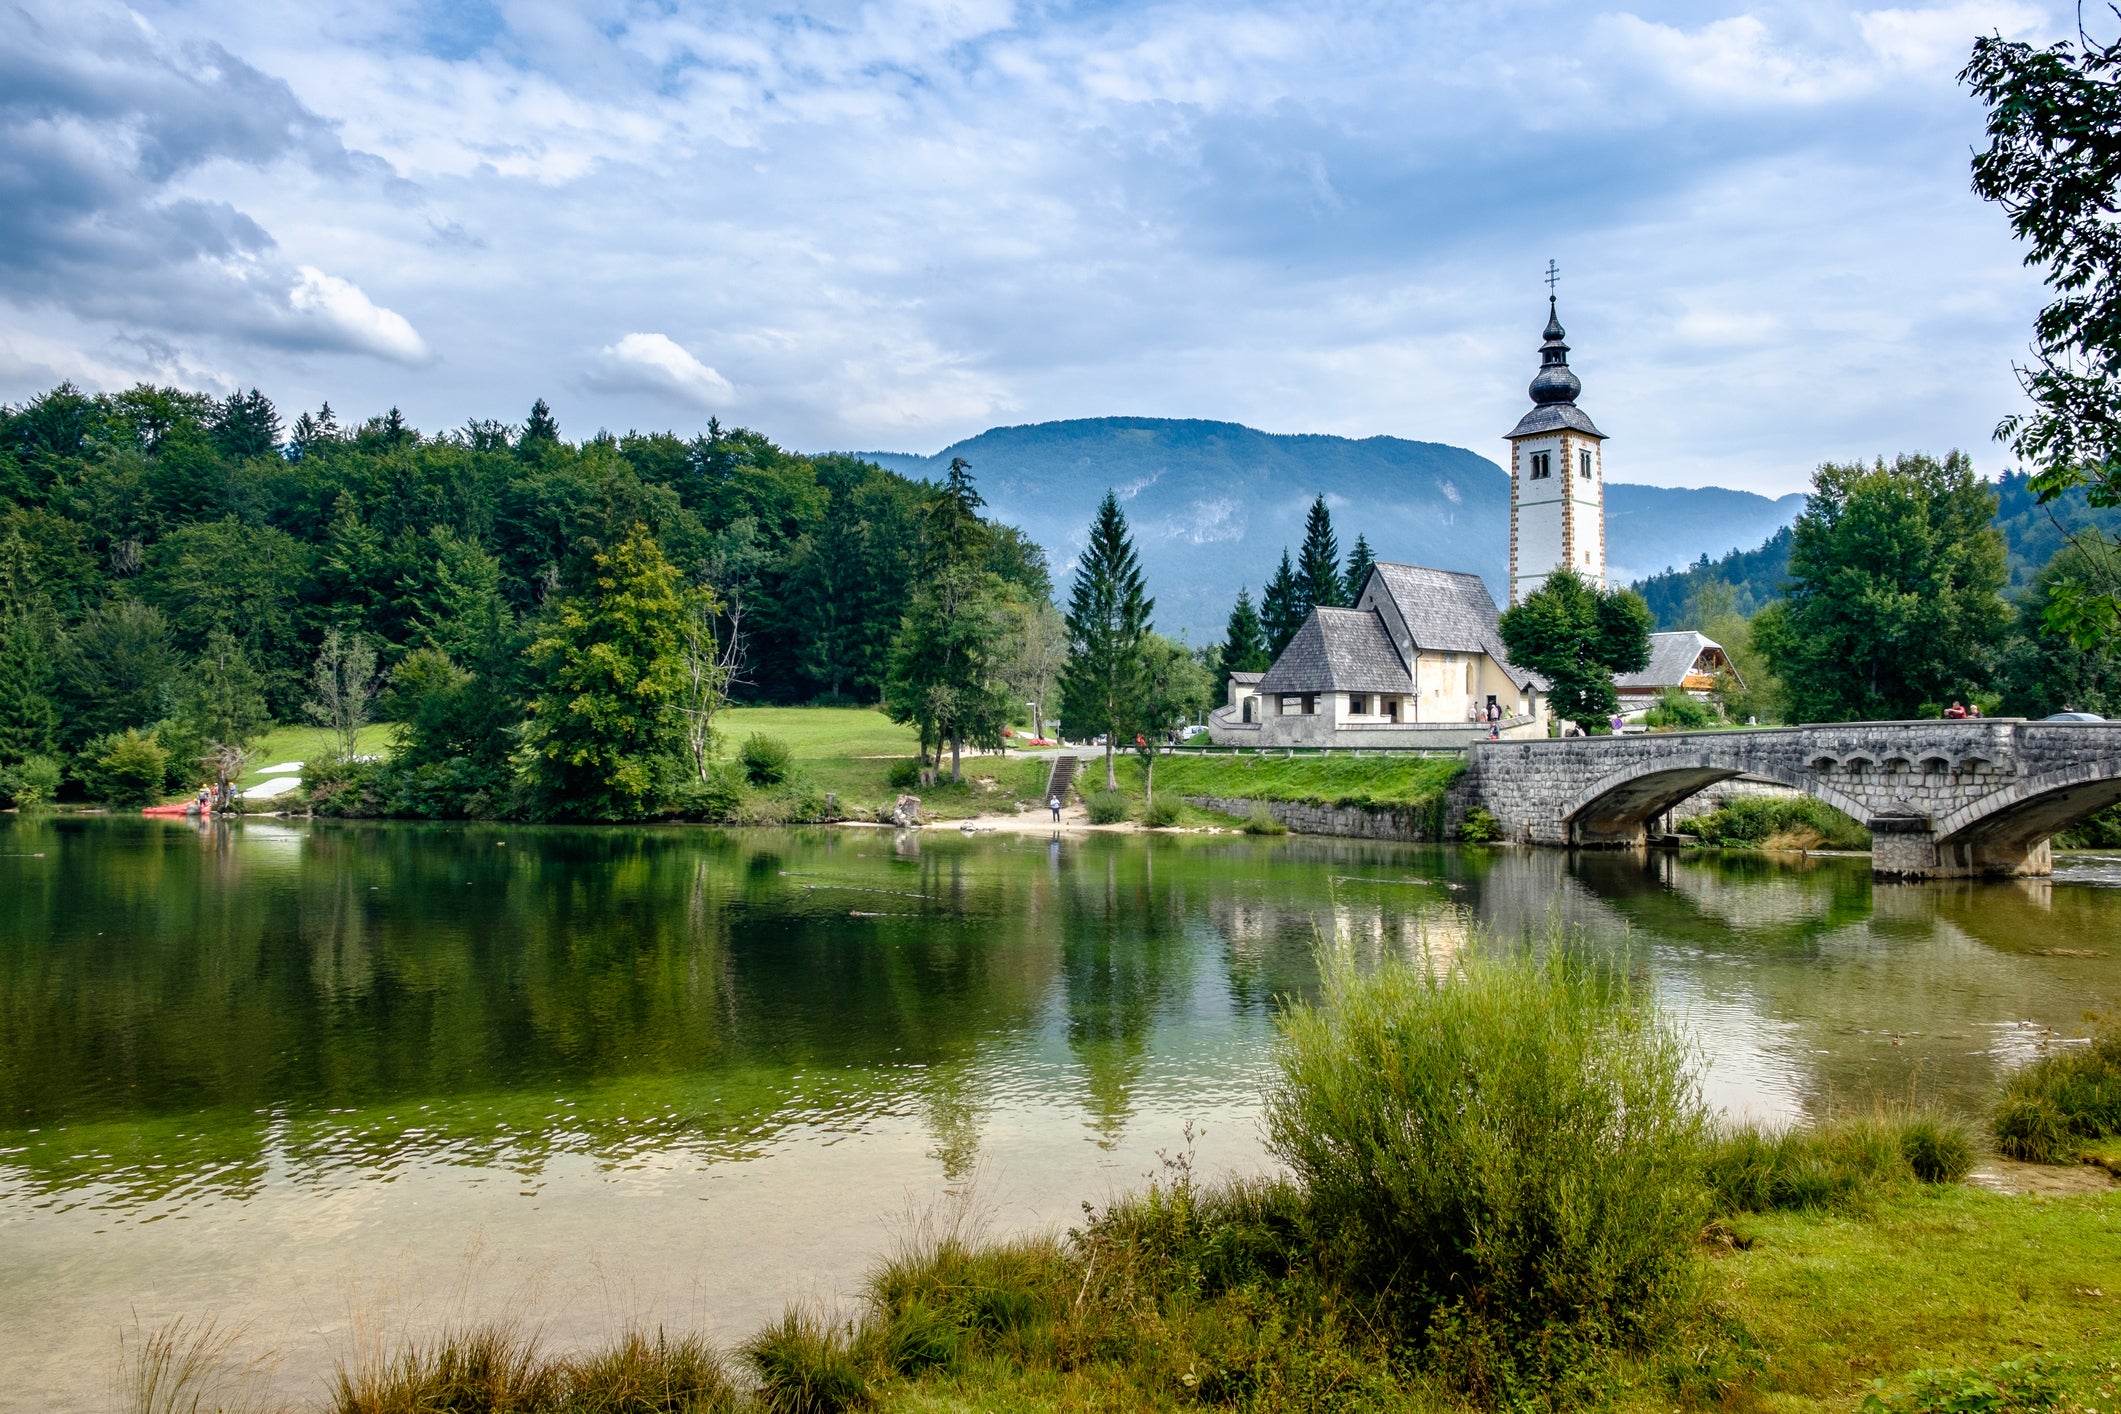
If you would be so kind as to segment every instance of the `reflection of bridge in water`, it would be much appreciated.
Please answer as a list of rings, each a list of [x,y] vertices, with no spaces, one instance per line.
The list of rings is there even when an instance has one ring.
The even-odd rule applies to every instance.
[[[1996,719],[1842,724],[1778,729],[1475,743],[1464,789],[1466,802],[1489,809],[1512,840],[1551,845],[1620,846],[1645,843],[1648,821],[1709,785],[1741,775],[1761,776],[1812,795],[1862,821],[1874,834],[1873,870],[1882,877],[1922,878],[2051,873],[2050,837],[2121,798],[2121,723],[2053,723]]]

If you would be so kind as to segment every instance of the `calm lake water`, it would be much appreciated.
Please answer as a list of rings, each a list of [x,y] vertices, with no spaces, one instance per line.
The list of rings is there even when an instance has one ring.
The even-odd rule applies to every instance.
[[[791,1300],[845,1294],[910,1213],[970,1188],[1003,1228],[1067,1223],[1087,1200],[1139,1183],[1193,1120],[1208,1170],[1265,1165],[1256,1120],[1278,998],[1313,993],[1320,939],[1363,956],[1454,947],[1474,924],[1513,933],[1559,914],[1630,954],[1699,1041],[1709,1097],[1725,1110],[1778,1119],[1911,1094],[1974,1110],[2005,1069],[2121,998],[2121,856],[2069,857],[2050,882],[1874,886],[1864,861],[1524,853],[1292,838],[993,835],[245,824],[218,828],[133,819],[10,819],[0,827],[0,1408],[106,1409],[120,1327],[205,1315],[246,1325],[246,1349],[280,1352],[282,1391],[307,1397],[354,1342],[377,1333],[505,1312],[535,1323],[560,1345],[594,1340],[635,1321],[741,1335]]]

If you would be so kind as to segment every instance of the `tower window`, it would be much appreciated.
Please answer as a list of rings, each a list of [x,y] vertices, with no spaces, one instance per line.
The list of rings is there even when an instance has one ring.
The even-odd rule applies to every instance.
[[[1536,452],[1531,455],[1531,479],[1544,479],[1551,476],[1551,452]]]
[[[1592,479],[1592,454],[1587,450],[1580,452],[1580,474],[1583,479]]]

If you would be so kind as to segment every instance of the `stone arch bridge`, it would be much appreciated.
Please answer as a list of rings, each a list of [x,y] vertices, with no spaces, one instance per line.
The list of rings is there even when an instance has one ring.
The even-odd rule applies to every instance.
[[[1474,743],[1461,798],[1494,814],[1508,839],[1548,845],[1621,846],[1645,842],[1648,822],[1710,784],[1741,775],[1759,776],[1810,794],[1866,823],[1874,834],[1873,873],[1883,878],[1928,878],[2051,873],[2050,836],[2121,798],[2121,723],[2073,723],[1986,719],[1838,724],[1775,729]]]

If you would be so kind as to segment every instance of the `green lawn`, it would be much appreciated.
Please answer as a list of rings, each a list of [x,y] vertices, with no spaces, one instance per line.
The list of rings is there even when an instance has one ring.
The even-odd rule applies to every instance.
[[[313,726],[287,725],[275,727],[252,744],[248,758],[249,770],[237,781],[240,786],[254,785],[265,779],[259,768],[291,762],[304,762],[336,750],[332,732]],[[357,754],[389,754],[394,727],[387,724],[376,724],[362,728],[357,737]]]
[[[760,733],[785,741],[797,759],[915,755],[919,741],[913,728],[892,722],[882,711],[872,708],[801,707],[736,707],[725,710],[715,721],[723,739],[724,752],[731,755],[748,735]]]
[[[1283,757],[1250,755],[1177,753],[1160,757],[1154,778],[1158,794],[1238,797],[1329,805],[1350,805],[1397,808],[1426,806],[1466,769],[1462,758],[1427,758],[1408,755]],[[1142,774],[1138,757],[1129,752],[1121,777],[1122,787],[1139,794]]]

